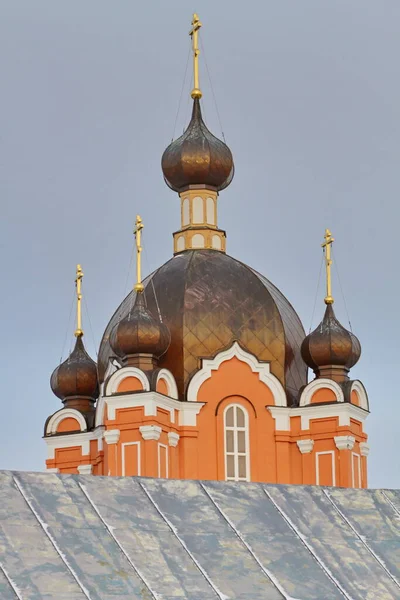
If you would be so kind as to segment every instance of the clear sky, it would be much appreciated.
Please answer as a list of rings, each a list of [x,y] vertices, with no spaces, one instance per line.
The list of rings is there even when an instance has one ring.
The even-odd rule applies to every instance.
[[[333,284],[336,314],[348,326],[347,307],[353,329],[361,341],[363,354],[351,377],[362,379],[369,393],[371,413],[367,421],[371,449],[369,463],[370,486],[400,487],[399,434],[399,277],[398,252],[400,129],[399,39],[400,5],[399,0],[302,0],[202,1],[197,7],[184,0],[143,2],[98,0],[2,0],[0,27],[0,125],[1,271],[2,365],[0,469],[43,470],[46,453],[42,437],[44,420],[62,405],[49,388],[49,375],[59,362],[67,330],[64,358],[73,342],[73,322],[68,325],[76,263],[81,262],[85,271],[84,290],[94,335],[84,314],[87,347],[93,357],[105,326],[134,279],[129,271],[135,214],[140,213],[144,221],[144,273],[167,261],[172,253],[172,234],[179,226],[179,201],[163,182],[159,161],[166,145],[181,133],[188,119],[190,82],[187,78],[176,126],[175,122],[188,54],[191,13],[197,9],[202,20],[203,64],[201,72],[205,121],[216,135],[221,135],[218,113],[237,168],[233,184],[220,196],[219,221],[228,234],[228,252],[264,273],[293,303],[308,333],[315,302],[324,227],[330,227],[336,239],[334,250],[345,300],[336,275]],[[324,291],[321,279],[312,327],[322,318]],[[217,112],[204,63],[205,54],[217,103]]]

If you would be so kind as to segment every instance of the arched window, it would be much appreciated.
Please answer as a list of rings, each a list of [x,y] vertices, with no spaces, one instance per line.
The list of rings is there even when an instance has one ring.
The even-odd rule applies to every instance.
[[[224,412],[224,432],[225,454],[225,479],[236,481],[250,481],[249,441],[248,413],[243,407],[237,404],[227,406]]]

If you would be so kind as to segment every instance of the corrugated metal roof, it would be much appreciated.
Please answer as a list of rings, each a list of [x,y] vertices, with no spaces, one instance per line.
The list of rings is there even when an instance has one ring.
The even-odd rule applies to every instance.
[[[199,600],[229,599],[254,600],[392,600],[400,598],[400,491],[366,490],[297,486],[84,476],[10,472],[0,472],[0,600],[33,600],[42,599],[73,600],[149,599],[164,600],[182,599]]]

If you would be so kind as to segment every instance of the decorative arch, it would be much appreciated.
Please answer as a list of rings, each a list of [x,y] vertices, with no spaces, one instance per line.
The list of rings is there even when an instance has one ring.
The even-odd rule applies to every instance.
[[[81,432],[87,432],[87,424],[82,414],[78,410],[70,408],[62,408],[51,417],[47,425],[46,430],[46,435],[52,435],[57,433],[58,428],[60,424],[63,420],[68,418],[72,418],[78,422]]]
[[[326,378],[318,378],[313,381],[306,386],[301,395],[300,400],[300,406],[305,406],[311,404],[312,397],[315,392],[320,389],[326,388],[334,392],[337,400],[337,402],[344,402],[344,395],[342,389],[337,382]]]
[[[251,401],[247,398],[246,397],[241,395],[237,395],[237,398],[239,398],[243,401],[243,405],[246,409],[247,411],[246,404],[250,407],[252,412],[254,413],[254,417],[257,418],[257,412],[255,407]],[[215,416],[219,415],[221,405],[232,396],[226,396],[220,400],[217,405],[215,409]],[[236,404],[240,404],[240,402],[236,402]]]
[[[129,367],[124,367],[115,372],[110,378],[107,384],[105,392],[106,396],[112,395],[117,393],[119,386],[122,382],[122,381],[128,377],[133,377],[139,380],[143,387],[143,391],[150,391],[150,386],[149,381],[144,372],[140,369],[136,367],[128,366]]]
[[[217,354],[214,359],[203,359],[202,363],[202,367],[193,377],[189,384],[187,394],[187,400],[191,402],[196,402],[199,390],[203,383],[211,377],[213,371],[217,370],[223,362],[228,361],[235,357],[242,362],[246,363],[254,373],[258,374],[259,380],[263,383],[270,389],[274,399],[275,406],[287,406],[287,401],[285,392],[283,387],[279,380],[270,372],[270,364],[259,362],[255,356],[243,350],[237,342],[234,342],[230,348]]]
[[[178,391],[175,379],[170,371],[166,369],[160,369],[160,370],[157,376],[156,384],[156,388],[160,380],[165,381],[168,391],[168,396],[175,399],[178,399]]]
[[[351,387],[350,396],[353,391],[357,394],[359,401],[359,406],[364,409],[364,410],[369,411],[369,402],[367,393],[365,388],[363,384],[358,380],[354,380],[352,383]]]

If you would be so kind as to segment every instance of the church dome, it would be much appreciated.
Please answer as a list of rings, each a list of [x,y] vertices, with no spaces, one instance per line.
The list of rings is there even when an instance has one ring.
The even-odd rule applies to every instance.
[[[175,191],[179,192],[192,185],[211,187],[219,191],[225,188],[231,183],[234,172],[234,166],[232,154],[228,146],[209,131],[202,118],[199,98],[194,98],[192,119],[183,135],[169,145],[162,156],[162,168],[165,180],[169,187]]]
[[[304,339],[301,349],[302,356],[306,364],[313,369],[317,376],[324,376],[324,371],[323,367],[341,367],[346,375],[349,369],[357,363],[361,354],[361,347],[358,338],[352,333],[344,328],[336,318],[333,309],[332,304],[327,304],[326,310],[322,321],[315,330]]]
[[[113,328],[110,335],[110,345],[114,353],[123,360],[130,356],[138,354],[148,354],[152,355],[157,359],[165,353],[168,347],[170,338],[168,328],[159,320],[155,319],[145,306],[143,293],[137,293],[134,309],[121,319]]]
[[[212,250],[191,250],[178,254],[162,266],[144,281],[147,307],[154,314],[160,313],[171,334],[171,341],[167,350],[160,359],[159,366],[169,369],[176,379],[180,398],[184,399],[189,381],[201,365],[201,359],[212,357],[236,341],[246,350],[256,356],[258,360],[270,363],[271,371],[285,387],[288,397],[288,404],[297,404],[299,389],[306,384],[306,366],[301,358],[300,347],[305,334],[298,315],[280,291],[261,275],[243,263],[221,252]],[[99,379],[103,379],[115,345],[116,325],[127,318],[136,293],[132,291],[124,300],[112,318],[105,331],[99,351]]]
[[[55,369],[51,376],[50,383],[53,393],[61,399],[66,404],[71,404],[68,400],[74,400],[73,404],[83,400],[89,400],[93,402],[98,396],[99,389],[98,389],[97,366],[86,351],[83,342],[82,337],[78,336],[73,350],[69,357]],[[88,403],[83,402],[84,406]]]

